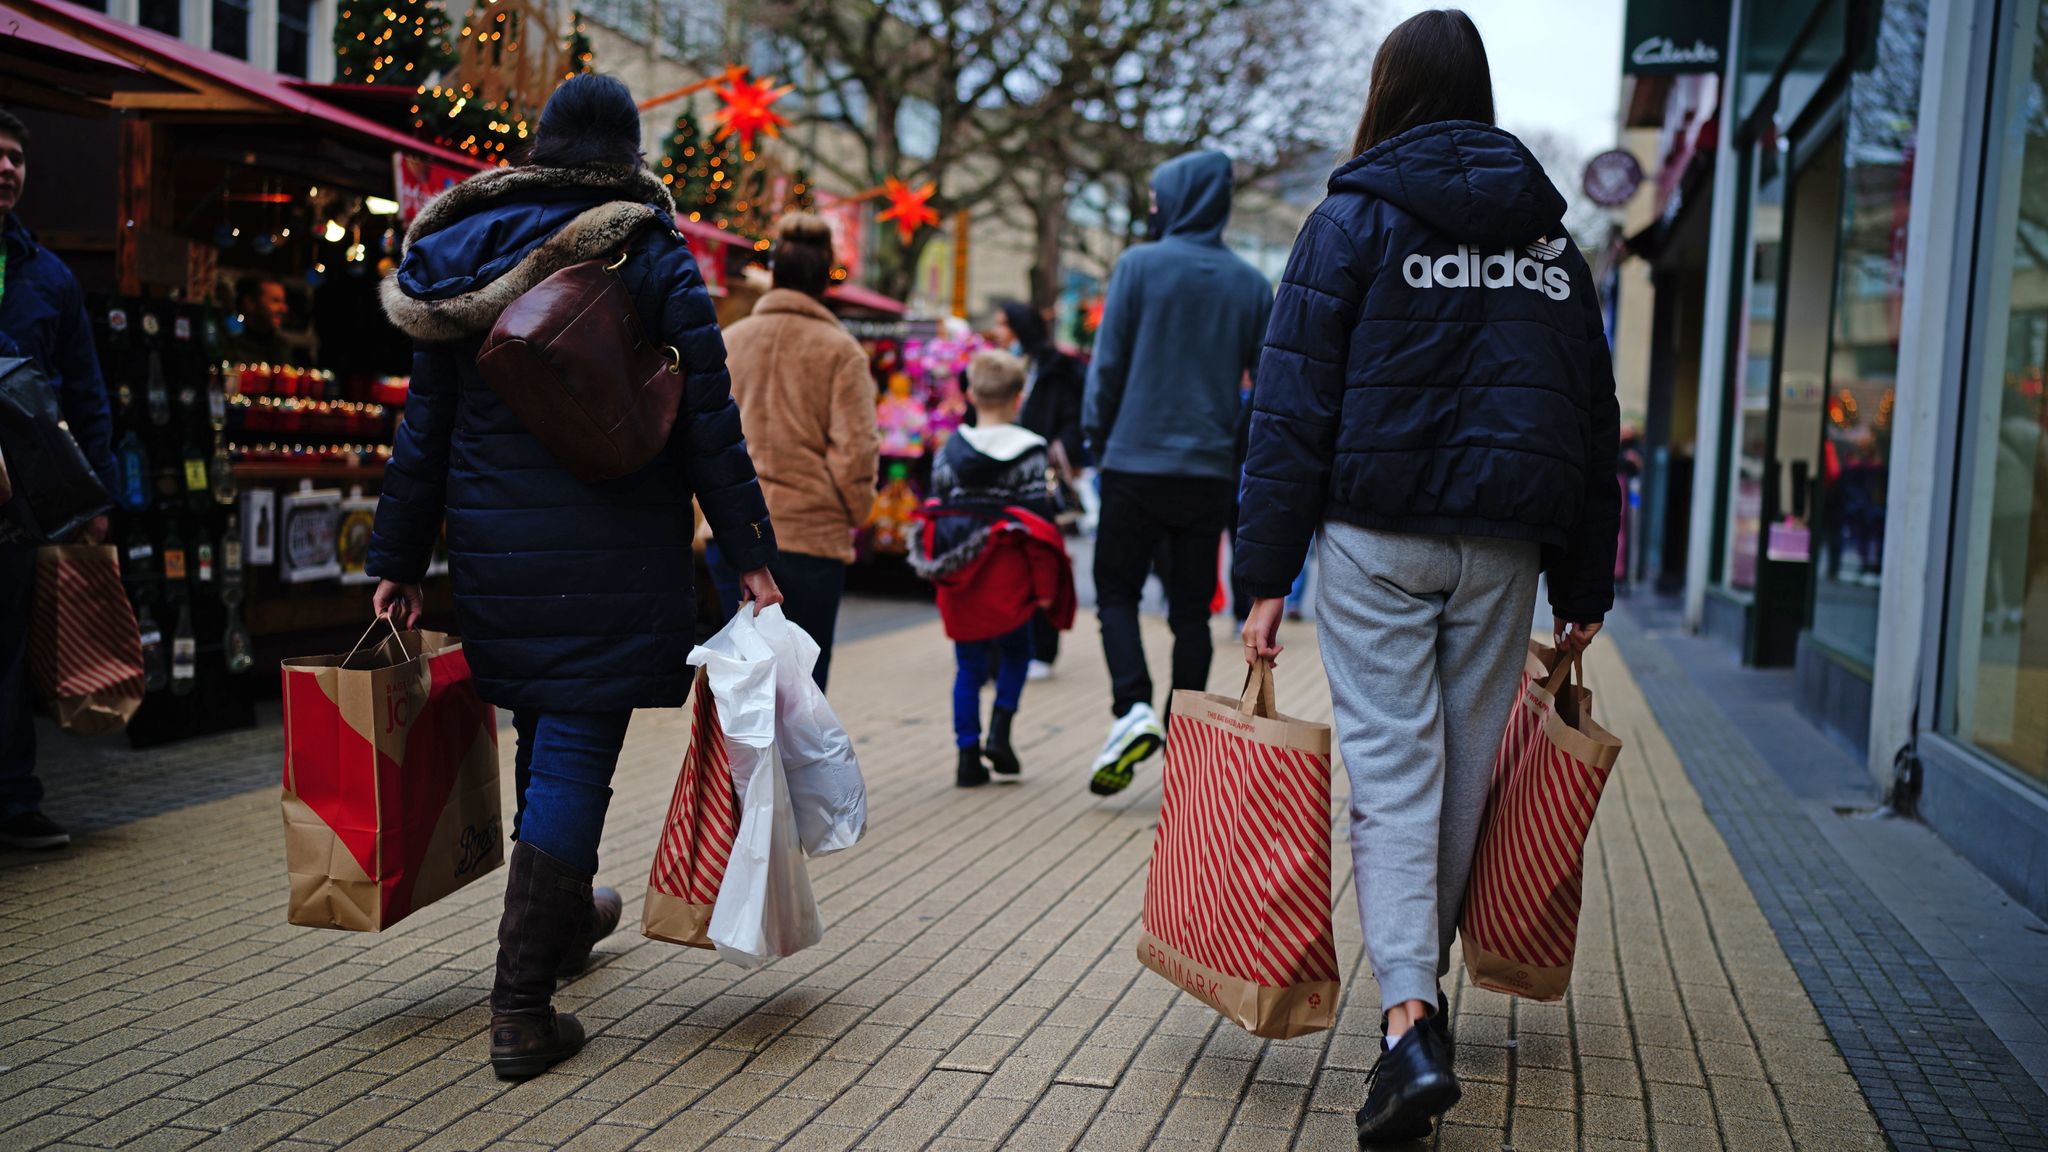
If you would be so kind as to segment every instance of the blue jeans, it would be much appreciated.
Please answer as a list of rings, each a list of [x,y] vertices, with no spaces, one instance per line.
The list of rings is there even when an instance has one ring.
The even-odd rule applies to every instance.
[[[821,650],[812,677],[821,691],[826,690],[832,656],[834,635],[846,577],[846,565],[837,559],[783,551],[770,565],[770,571],[785,599],[784,616],[811,636]],[[737,609],[741,593],[740,574],[726,562],[714,542],[707,550],[707,561],[719,595],[721,617],[729,620]]]
[[[36,741],[33,713],[33,698],[26,657],[36,550],[26,545],[0,545],[0,821],[39,811],[44,789],[35,775]]]
[[[981,735],[980,712],[980,689],[988,681],[990,657],[995,657],[996,708],[1014,712],[1018,709],[1033,653],[1031,625],[1026,625],[995,640],[956,644],[956,678],[954,688],[954,716],[957,746],[962,749],[979,747]]]
[[[513,839],[524,842],[586,875],[595,875],[598,864],[597,849],[611,792],[610,784],[631,716],[631,710],[596,713],[543,712],[537,709],[518,709],[513,714],[518,743],[515,765],[517,807],[513,821]]]

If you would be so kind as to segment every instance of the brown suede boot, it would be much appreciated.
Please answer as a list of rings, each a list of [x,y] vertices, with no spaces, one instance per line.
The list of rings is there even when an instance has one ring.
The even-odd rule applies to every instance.
[[[579,1052],[585,1041],[583,1029],[571,1014],[555,1012],[550,1003],[557,972],[580,937],[577,929],[589,923],[592,911],[591,879],[524,842],[514,844],[509,863],[504,915],[501,920],[495,982],[491,997],[491,1063],[500,1080],[517,1080],[532,1077]]]
[[[557,978],[565,980],[580,974],[588,964],[595,946],[616,929],[622,917],[623,901],[617,890],[608,887],[594,888],[585,932],[576,938],[557,971]]]

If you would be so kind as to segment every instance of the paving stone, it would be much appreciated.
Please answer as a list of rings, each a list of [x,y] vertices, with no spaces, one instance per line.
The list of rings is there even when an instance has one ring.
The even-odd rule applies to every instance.
[[[1092,715],[1107,690],[1099,663],[1077,656],[1019,714],[1018,746],[1045,771],[1015,788],[957,792],[931,766],[950,754],[949,696],[902,688],[951,682],[951,654],[931,623],[840,644],[835,703],[854,728],[875,821],[859,849],[809,862],[828,932],[820,947],[752,971],[621,931],[557,997],[592,1029],[589,1047],[545,1075],[515,1086],[496,1082],[483,1055],[500,871],[375,936],[314,932],[282,924],[282,851],[275,834],[277,738],[208,740],[146,762],[211,780],[192,803],[170,804],[143,773],[107,776],[130,820],[30,869],[0,867],[0,981],[25,992],[0,1004],[1,1148],[50,1143],[224,1148],[502,1149],[886,1148],[1345,1149],[1379,1049],[1377,997],[1352,915],[1340,783],[1330,821],[1345,999],[1333,1031],[1282,1043],[1253,1038],[1136,964],[1132,955],[1160,790],[1156,771],[1111,802],[1072,786],[1096,749]],[[1588,845],[1577,979],[1565,1002],[1535,1005],[1469,987],[1456,963],[1449,977],[1465,1098],[1443,1129],[1439,1149],[1675,1149],[1725,1137],[1727,1149],[1882,1147],[1879,1114],[1934,1119],[1917,1095],[1862,1096],[1857,1078],[1899,1052],[1880,1018],[1838,1050],[1840,1000],[1810,1001],[1741,867],[1760,842],[1728,843],[1616,647],[1600,645],[1587,663],[1604,718],[1628,741]],[[635,899],[666,807],[688,714],[674,709],[638,715],[614,780],[604,868]],[[1975,1053],[1912,1085],[1934,1099],[1974,1094],[1986,1107],[1916,1131],[2023,1146],[2033,1114],[2023,1089]],[[1852,969],[1910,1004],[1929,984],[1918,966]],[[1305,677],[1289,712],[1327,721],[1328,697]],[[1871,950],[1871,919],[1838,914],[1823,927]],[[165,877],[153,899],[122,901],[135,876]],[[101,910],[91,925],[62,919],[78,906]]]

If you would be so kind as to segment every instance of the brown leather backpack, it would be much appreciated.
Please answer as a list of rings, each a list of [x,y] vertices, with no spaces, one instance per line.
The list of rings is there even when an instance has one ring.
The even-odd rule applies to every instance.
[[[586,260],[560,269],[525,292],[503,311],[484,341],[476,362],[482,377],[531,434],[580,482],[595,483],[631,474],[648,464],[665,446],[678,413],[685,382],[677,349],[658,345],[646,334],[619,269],[635,254],[631,242],[610,261]]]

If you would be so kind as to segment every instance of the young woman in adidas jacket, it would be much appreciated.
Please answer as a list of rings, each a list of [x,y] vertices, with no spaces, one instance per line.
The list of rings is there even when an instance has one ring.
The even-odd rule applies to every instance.
[[[1520,141],[1494,126],[1488,61],[1478,31],[1460,11],[1431,11],[1401,24],[1380,48],[1352,158],[1331,176],[1327,197],[1303,227],[1276,299],[1257,378],[1235,553],[1236,576],[1256,599],[1244,632],[1247,661],[1276,658],[1284,599],[1316,532],[1321,531],[1319,631],[1344,761],[1352,783],[1352,844],[1366,943],[1385,1006],[1386,1049],[1357,1122],[1363,1143],[1422,1137],[1458,1098],[1440,992],[1486,798],[1490,770],[1517,688],[1541,570],[1561,645],[1584,647],[1611,605],[1618,514],[1616,401],[1592,274],[1560,223],[1566,204]]]

